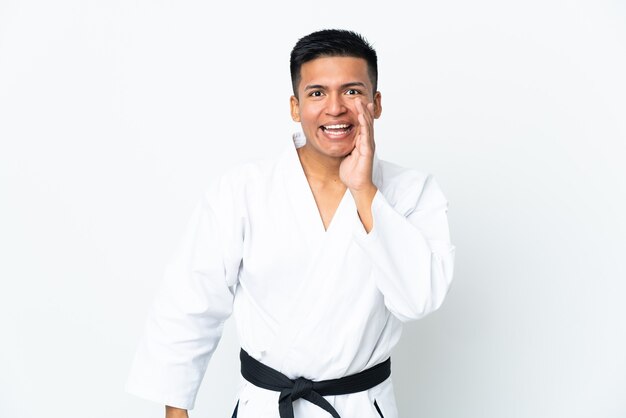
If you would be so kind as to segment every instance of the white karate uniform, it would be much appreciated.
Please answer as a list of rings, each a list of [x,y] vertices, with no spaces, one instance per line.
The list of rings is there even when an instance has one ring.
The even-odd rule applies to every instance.
[[[447,201],[433,177],[374,158],[373,181],[378,188],[372,204],[373,228],[368,235],[360,221],[351,193],[347,189],[326,231],[296,151],[307,139],[299,132],[277,159],[244,164],[228,171],[210,186],[195,209],[178,252],[168,267],[135,357],[125,390],[141,397],[180,408],[191,409],[207,365],[219,341],[225,320],[233,313],[241,346],[254,358],[292,378],[303,377],[313,380],[335,379],[362,371],[386,360],[401,336],[402,322],[422,318],[441,305],[452,281],[455,248],[450,241],[447,217]],[[390,378],[366,392],[326,397],[342,417],[380,418],[374,400],[385,418],[397,418],[397,410]],[[262,389],[244,381],[235,401],[239,400],[238,418],[278,418],[278,392]],[[330,418],[329,413],[301,398],[293,403],[295,418]]]

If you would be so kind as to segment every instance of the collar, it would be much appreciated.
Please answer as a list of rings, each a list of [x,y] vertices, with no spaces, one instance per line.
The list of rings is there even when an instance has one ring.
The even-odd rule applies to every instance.
[[[382,186],[382,173],[380,161],[377,156],[376,150],[375,150],[373,161],[373,169],[372,180],[379,190]],[[302,131],[298,131],[292,134],[292,140],[293,144],[289,146],[290,151],[296,150],[306,144],[306,137]],[[298,161],[299,164],[299,158]]]

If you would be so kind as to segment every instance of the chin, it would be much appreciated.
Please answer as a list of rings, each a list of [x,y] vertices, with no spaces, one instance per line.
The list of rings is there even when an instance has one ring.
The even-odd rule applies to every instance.
[[[339,157],[344,157],[350,154],[354,148],[355,144],[355,139],[351,139],[341,143],[336,143],[329,146],[324,147],[324,153],[330,156]]]
[[[354,147],[352,147],[348,149],[338,150],[334,150],[326,152],[325,154],[331,157],[338,158],[343,158],[347,156],[352,152],[353,148]]]

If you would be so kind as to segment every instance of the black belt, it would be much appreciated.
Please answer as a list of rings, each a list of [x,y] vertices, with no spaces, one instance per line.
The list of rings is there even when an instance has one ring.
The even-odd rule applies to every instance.
[[[312,381],[301,377],[295,380],[291,380],[285,375],[270,367],[263,364],[249,355],[245,350],[241,349],[240,355],[242,376],[249,382],[261,388],[280,392],[279,401],[279,413],[281,418],[294,418],[293,402],[301,397],[325,410],[335,418],[342,418],[333,407],[323,396],[330,396],[350,394],[367,390],[385,381],[391,375],[391,363],[390,358],[379,364],[356,374],[335,379],[320,381]]]

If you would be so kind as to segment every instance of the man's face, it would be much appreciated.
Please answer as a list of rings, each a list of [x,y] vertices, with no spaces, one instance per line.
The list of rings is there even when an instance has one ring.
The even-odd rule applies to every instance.
[[[363,58],[345,57],[323,57],[306,62],[301,66],[298,93],[299,98],[291,96],[291,113],[294,121],[300,122],[310,150],[329,157],[342,158],[353,150],[356,136],[359,130],[358,113],[355,101],[360,99],[364,105],[373,101],[375,118],[379,118],[381,111],[381,96],[379,92],[373,92],[373,87],[368,74],[367,62]]]

